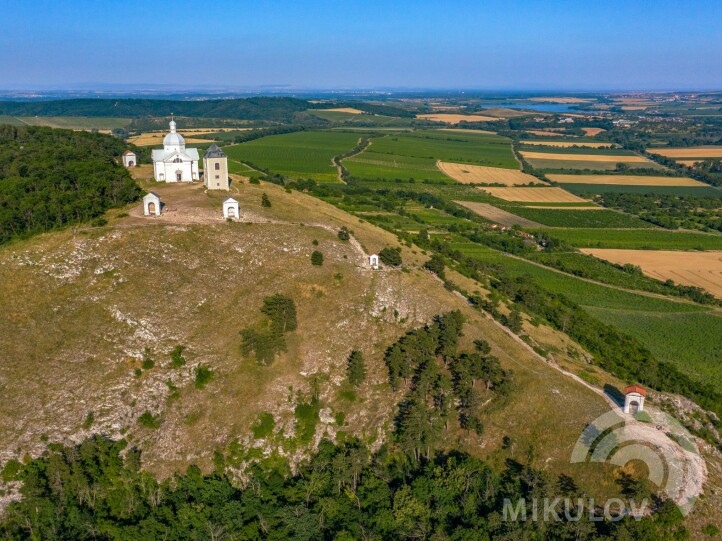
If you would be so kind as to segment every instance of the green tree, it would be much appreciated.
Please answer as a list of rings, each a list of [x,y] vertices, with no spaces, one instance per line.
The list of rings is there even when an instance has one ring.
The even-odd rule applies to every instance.
[[[317,266],[322,266],[324,261],[324,257],[322,252],[316,250],[312,252],[311,257],[311,261],[312,265]]]
[[[348,241],[350,238],[350,233],[348,229],[344,226],[338,231],[338,238],[343,241]]]
[[[270,318],[271,330],[274,334],[282,334],[293,331],[297,329],[297,314],[294,300],[290,297],[285,296],[281,294],[274,294],[276,295],[264,298],[264,302],[261,312]]]
[[[359,385],[366,379],[366,368],[363,353],[357,350],[353,350],[347,360],[347,375],[349,383],[354,387]]]
[[[270,208],[272,205],[270,199],[266,193],[263,193],[261,199],[261,203],[262,207]]]
[[[435,254],[424,264],[424,268],[437,275],[444,280],[445,277],[445,264],[444,259],[440,254]]]
[[[390,266],[398,266],[402,265],[401,251],[400,248],[394,248],[386,247],[379,252],[379,258],[381,261],[383,263]]]

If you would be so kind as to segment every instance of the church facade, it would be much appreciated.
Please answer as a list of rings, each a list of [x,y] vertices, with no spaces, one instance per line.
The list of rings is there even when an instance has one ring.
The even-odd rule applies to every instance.
[[[164,182],[192,182],[199,179],[199,155],[196,148],[186,148],[184,138],[176,130],[176,122],[172,119],[169,125],[170,131],[163,140],[164,149],[153,149],[152,154],[155,181]]]

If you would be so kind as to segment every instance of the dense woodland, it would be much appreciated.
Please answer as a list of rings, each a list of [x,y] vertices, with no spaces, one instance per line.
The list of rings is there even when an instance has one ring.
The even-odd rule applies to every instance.
[[[22,127],[0,126],[0,244],[16,237],[23,237],[100,217],[107,209],[124,205],[137,199],[141,192],[126,169],[116,162],[127,146],[112,136],[39,127]]]

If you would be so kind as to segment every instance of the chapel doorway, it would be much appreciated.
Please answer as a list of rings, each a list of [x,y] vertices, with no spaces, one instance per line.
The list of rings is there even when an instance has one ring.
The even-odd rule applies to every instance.
[[[135,165],[136,164],[132,161],[129,161],[128,165],[130,166],[128,167],[134,167]]]
[[[636,415],[639,411],[639,402],[635,401],[631,401],[629,405],[629,413],[632,415]]]
[[[176,173],[176,181],[181,182],[182,180],[182,172],[178,171]]]
[[[231,206],[228,210],[228,216],[234,218],[236,217],[235,209],[232,207]]]
[[[153,202],[149,202],[148,204],[148,208],[149,214],[154,215],[155,213],[155,203]]]

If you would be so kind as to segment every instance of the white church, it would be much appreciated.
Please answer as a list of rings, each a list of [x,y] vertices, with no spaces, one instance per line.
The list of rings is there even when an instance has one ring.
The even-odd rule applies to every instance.
[[[176,122],[172,119],[169,124],[170,132],[164,138],[163,142],[164,148],[152,150],[152,158],[154,169],[154,177],[156,181],[167,182],[192,182],[199,179],[199,156],[197,148],[186,148],[184,138],[176,130]]]

